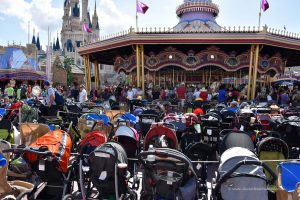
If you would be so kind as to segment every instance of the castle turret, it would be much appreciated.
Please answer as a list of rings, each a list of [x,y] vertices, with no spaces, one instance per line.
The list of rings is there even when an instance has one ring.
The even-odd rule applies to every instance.
[[[58,32],[57,34],[56,45],[55,44],[56,50],[60,50],[60,45],[58,36]]]
[[[214,31],[219,30],[222,28],[216,23],[216,18],[219,14],[219,10],[218,5],[212,3],[212,0],[184,0],[184,3],[178,7],[176,13],[180,20],[178,24],[174,27],[174,30],[184,30],[188,31],[192,30],[197,31]]]
[[[39,33],[38,32],[37,37],[36,46],[38,50],[41,50],[40,41],[39,37]]]
[[[99,30],[98,15],[97,16],[96,4],[96,0],[95,1],[94,14],[93,13],[92,22],[92,28],[95,30]]]
[[[33,35],[32,40],[32,44],[36,44],[35,31],[35,29],[33,29]]]

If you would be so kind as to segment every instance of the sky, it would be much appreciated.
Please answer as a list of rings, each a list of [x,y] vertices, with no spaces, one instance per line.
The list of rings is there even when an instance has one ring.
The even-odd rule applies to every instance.
[[[48,41],[48,36],[47,31],[49,26],[51,33],[51,40],[60,31],[62,23],[63,7],[64,0],[0,0],[0,45],[12,44],[13,40],[17,44],[26,44],[28,40],[28,22],[30,22],[30,41],[33,33],[32,29],[35,28],[36,32],[39,32],[41,43],[44,49]],[[136,0],[96,0],[99,19],[100,31],[101,36],[129,29],[131,26],[135,27],[135,6]],[[258,26],[258,16],[260,5],[260,0],[213,0],[213,2],[219,5],[220,13],[217,19],[217,23],[221,26],[241,27],[246,26]],[[300,34],[300,0],[268,0],[270,7],[266,12],[262,13],[261,24],[270,27],[283,30],[285,25],[287,31]],[[139,27],[173,27],[178,23],[178,19],[176,15],[176,9],[184,0],[143,0],[141,1],[149,6],[149,11],[144,15],[139,13]],[[89,10],[93,14],[95,0],[89,0]]]

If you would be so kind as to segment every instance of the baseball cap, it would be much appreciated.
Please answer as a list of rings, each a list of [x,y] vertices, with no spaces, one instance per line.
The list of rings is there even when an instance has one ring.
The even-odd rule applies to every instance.
[[[44,85],[46,86],[50,86],[50,85],[49,81],[44,81]]]

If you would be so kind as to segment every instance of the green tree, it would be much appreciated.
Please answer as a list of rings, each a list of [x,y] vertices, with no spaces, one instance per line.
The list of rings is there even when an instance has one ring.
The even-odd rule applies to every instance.
[[[67,84],[68,86],[72,85],[73,81],[72,66],[73,64],[74,66],[74,60],[75,59],[71,58],[65,56],[63,64],[63,66],[67,73]]]

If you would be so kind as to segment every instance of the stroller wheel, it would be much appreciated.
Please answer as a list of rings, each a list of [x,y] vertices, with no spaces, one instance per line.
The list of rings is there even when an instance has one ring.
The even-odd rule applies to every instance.
[[[64,197],[62,200],[74,200],[73,196],[70,194],[65,196]]]

